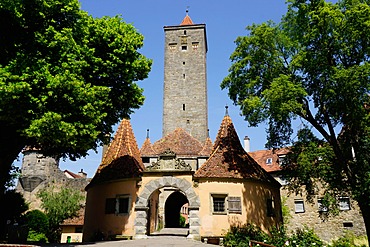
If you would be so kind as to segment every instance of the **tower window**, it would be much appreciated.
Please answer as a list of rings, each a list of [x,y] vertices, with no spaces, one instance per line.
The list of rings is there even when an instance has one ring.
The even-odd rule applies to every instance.
[[[185,45],[183,45],[182,48],[183,51],[186,51],[187,50],[187,46]]]
[[[169,49],[172,51],[174,51],[176,48],[177,44],[175,43],[170,43],[169,45]]]
[[[199,42],[193,42],[192,45],[193,50],[197,50],[199,45]]]
[[[184,73],[183,75],[183,79],[185,79],[186,75]]]
[[[185,61],[183,61],[183,65],[185,65]]]
[[[183,111],[185,111],[185,105],[184,103],[182,109],[183,107]]]
[[[186,35],[187,34],[185,29],[184,31],[184,35]]]

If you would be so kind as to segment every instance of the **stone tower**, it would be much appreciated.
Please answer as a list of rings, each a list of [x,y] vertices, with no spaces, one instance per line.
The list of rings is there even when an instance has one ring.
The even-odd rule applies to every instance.
[[[186,15],[181,24],[177,26],[164,26],[165,38],[165,53],[164,76],[163,126],[163,136],[173,131],[178,127],[182,128],[203,143],[207,137],[208,120],[207,97],[206,58],[207,50],[206,29],[204,24],[194,24],[189,16],[187,11]]]

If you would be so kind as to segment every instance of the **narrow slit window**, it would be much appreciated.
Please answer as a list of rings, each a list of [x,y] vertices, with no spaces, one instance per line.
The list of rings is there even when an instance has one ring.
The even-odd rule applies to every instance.
[[[185,79],[186,75],[184,73],[183,75],[183,79]]]
[[[182,109],[183,107],[183,111],[185,111],[186,107],[185,109],[185,105],[184,103]]]

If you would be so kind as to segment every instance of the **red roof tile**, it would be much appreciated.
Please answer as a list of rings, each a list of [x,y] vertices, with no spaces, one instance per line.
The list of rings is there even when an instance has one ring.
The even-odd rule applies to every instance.
[[[186,15],[182,21],[180,25],[182,26],[185,25],[193,25],[194,24],[189,15],[187,13]]]
[[[197,139],[193,137],[182,128],[176,128],[175,130],[153,144],[153,148],[156,153],[160,154],[169,149],[175,153],[180,156],[198,156],[198,154],[202,149],[202,145]]]
[[[90,185],[94,183],[124,178],[136,177],[141,174],[144,168],[141,158],[137,143],[129,120],[123,119],[120,124],[116,133],[103,158],[102,162],[98,168],[96,173],[90,184]]]
[[[262,150],[251,152],[249,152],[249,155],[256,160],[256,161],[262,168],[268,172],[274,172],[282,170],[279,164],[279,155],[285,155],[289,152],[287,148],[281,148],[283,149],[271,150]]]
[[[211,139],[208,136],[203,147],[199,154],[199,156],[205,156],[209,157],[211,154],[213,148],[213,144]]]
[[[196,172],[194,176],[200,178],[227,178],[248,179],[252,179],[279,184],[272,177],[259,166],[253,158],[246,153],[241,144],[230,117],[226,115],[223,120],[217,136],[211,156]]]
[[[68,226],[66,225],[80,226],[84,225],[84,218],[85,208],[83,207],[77,212],[77,216],[75,217],[64,220],[62,224],[60,225]]]
[[[83,177],[68,170],[64,170],[64,174],[65,173],[69,174],[72,178],[83,178]]]
[[[142,156],[155,156],[156,154],[156,153],[153,148],[151,142],[149,138],[146,138],[140,150],[141,157]]]

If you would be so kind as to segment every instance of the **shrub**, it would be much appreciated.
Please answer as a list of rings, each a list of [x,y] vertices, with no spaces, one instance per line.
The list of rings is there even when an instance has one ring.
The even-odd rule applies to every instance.
[[[289,239],[289,242],[290,246],[297,247],[311,247],[313,246],[318,247],[322,247],[323,243],[320,239],[314,232],[313,230],[306,227],[302,228],[304,229],[297,229],[292,235]]]
[[[229,230],[226,234],[223,242],[224,246],[235,247],[241,247],[248,246],[249,242],[249,240],[254,240],[263,242],[268,240],[269,236],[265,233],[258,227],[249,223],[242,225],[237,225],[231,226]]]
[[[185,226],[186,228],[186,221],[185,217],[180,214],[179,221],[179,226],[184,228]]]
[[[361,245],[356,244],[356,240],[360,239],[359,238],[353,235],[355,234],[351,233],[348,232],[342,237],[332,242],[332,243],[331,247],[363,247],[367,245],[365,245],[359,244]]]
[[[44,213],[39,210],[34,210],[27,212],[26,215],[25,214],[26,222],[30,230],[32,230],[37,233],[41,233],[46,234],[49,228],[49,224],[48,217]]]
[[[28,234],[28,236],[27,241],[34,242],[44,243],[48,242],[48,240],[45,234],[44,233],[40,233],[33,230],[30,230]]]

